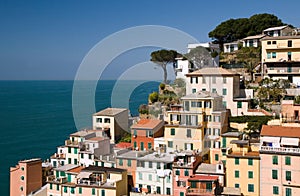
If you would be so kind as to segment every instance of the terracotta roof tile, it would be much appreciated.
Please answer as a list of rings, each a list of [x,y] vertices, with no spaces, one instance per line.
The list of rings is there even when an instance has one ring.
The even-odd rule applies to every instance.
[[[295,137],[300,138],[300,127],[295,127],[277,126],[263,125],[261,132],[261,136],[266,136],[289,137]]]
[[[163,121],[155,119],[141,119],[138,123],[131,126],[131,128],[140,128],[153,129],[160,125],[164,126],[163,125]]]

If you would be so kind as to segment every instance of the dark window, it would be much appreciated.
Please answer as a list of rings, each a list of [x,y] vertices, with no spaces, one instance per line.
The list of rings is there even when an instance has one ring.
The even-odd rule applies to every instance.
[[[292,40],[288,40],[288,47],[292,47]]]

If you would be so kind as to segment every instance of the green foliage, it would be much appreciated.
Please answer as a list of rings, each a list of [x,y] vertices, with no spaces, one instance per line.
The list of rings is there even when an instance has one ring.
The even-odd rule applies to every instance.
[[[164,83],[160,83],[159,87],[160,87],[161,90],[164,90],[166,86]]]
[[[119,143],[120,142],[125,142],[130,143],[131,141],[131,134],[127,133],[120,139]]]
[[[249,130],[259,132],[261,130],[262,126],[262,125],[266,125],[268,121],[272,119],[272,117],[270,116],[239,116],[235,117],[230,117],[229,120],[230,122],[243,123],[247,123],[247,127],[246,130]]]
[[[138,110],[140,114],[149,114],[149,109],[148,105],[142,104],[141,106],[140,104],[139,110]]]
[[[159,97],[157,92],[154,92],[149,95],[149,99],[151,103],[154,103],[158,101],[158,97]]]
[[[284,95],[285,95],[286,91],[285,89],[290,87],[290,82],[287,80],[280,79],[278,80],[273,80],[269,78],[266,78],[260,82],[260,86],[257,92],[258,97],[260,101],[264,101],[279,102]]]
[[[176,62],[175,58],[177,57],[178,53],[176,51],[172,50],[167,50],[163,49],[161,50],[155,51],[151,53],[151,58],[150,60],[160,66],[161,66],[164,72],[164,83],[167,83],[167,64],[171,63],[175,63]]]
[[[266,13],[262,14],[258,14],[254,15],[249,18],[230,19],[219,24],[215,29],[208,33],[209,37],[214,39],[219,43],[223,44],[224,43],[235,41],[244,38],[248,36],[254,35],[261,34],[264,29],[271,27],[280,26],[285,25],[278,17],[272,14],[269,14]]]
[[[294,102],[296,104],[300,104],[300,96],[299,95],[295,97]]]
[[[197,47],[192,49],[191,50],[191,51],[185,55],[190,62],[197,68],[202,68],[204,66],[210,65],[212,62],[210,51],[204,47],[200,46]]]
[[[175,79],[173,83],[175,85],[173,86],[181,87],[185,87],[185,85],[186,85],[184,80],[182,78],[178,78],[176,79]]]

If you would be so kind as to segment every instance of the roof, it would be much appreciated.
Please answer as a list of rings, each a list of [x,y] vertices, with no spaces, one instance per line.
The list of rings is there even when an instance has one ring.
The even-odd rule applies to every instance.
[[[239,76],[239,74],[235,73],[223,68],[219,67],[207,67],[200,69],[190,73],[186,74],[187,77],[194,76],[219,76],[217,75],[222,76],[224,75],[229,76]]]
[[[71,136],[84,137],[92,133],[96,133],[94,132],[99,131],[99,132],[102,130],[90,130],[84,129],[86,130],[81,130],[71,134],[69,135]]]
[[[80,166],[77,167],[69,170],[68,171],[68,172],[75,173],[80,173],[81,171],[84,167]]]
[[[300,127],[291,127],[279,126],[263,125],[260,136],[267,136],[284,137],[291,137],[300,138]]]
[[[234,144],[245,145],[249,145],[249,140],[233,140],[229,143]]]
[[[125,111],[127,111],[127,109],[125,108],[107,108],[105,109],[100,111],[92,115],[95,116],[114,116]]]
[[[182,99],[212,99],[218,97],[222,97],[216,93],[214,93],[207,91],[198,91],[198,92],[187,95],[181,98]]]
[[[92,138],[87,139],[84,141],[96,141],[109,140],[109,138],[99,137],[94,137]]]
[[[236,41],[232,42],[224,43],[224,47],[226,45],[233,45],[233,44],[237,45],[239,42],[240,41]]]
[[[196,171],[196,173],[208,173],[212,174],[213,173],[218,174],[222,174],[224,173],[217,172],[217,165],[219,164],[211,164],[203,163],[199,165]]]
[[[281,26],[268,28],[264,30],[263,31],[263,32],[268,31],[281,30],[289,26],[285,25],[285,26]]]
[[[114,146],[117,148],[130,148],[131,147],[131,143],[125,142],[121,142],[117,144]]]
[[[267,35],[261,34],[259,35],[249,36],[245,38],[243,38],[243,40],[256,39],[260,39],[266,36]]]
[[[78,167],[78,165],[68,164],[66,165],[55,168],[54,169],[54,170],[61,171],[68,171],[77,167]]]
[[[149,129],[153,129],[157,127],[157,126],[161,126],[162,127],[164,123],[163,122],[162,120],[154,119],[140,119],[142,120],[138,121],[139,122],[131,126],[131,128],[138,129],[138,128]]]
[[[125,169],[115,168],[106,167],[94,166],[89,166],[85,168],[80,171],[87,172],[115,172],[120,173],[126,171]]]
[[[262,41],[267,40],[280,40],[295,39],[300,39],[300,35],[296,35],[294,36],[283,36],[273,37],[267,36],[261,39]]]
[[[214,181],[218,180],[219,177],[217,176],[201,175],[195,175],[191,177],[187,180],[190,181]]]
[[[258,151],[242,152],[239,151],[235,151],[227,155],[227,157],[233,157],[248,158],[256,158],[256,159],[260,157],[259,154],[259,152]]]
[[[156,152],[150,154],[143,156],[145,157],[138,158],[138,160],[145,161],[161,162],[168,163],[172,163],[174,160],[176,156],[175,154],[163,153],[159,154]]]
[[[238,137],[243,134],[240,132],[227,132],[220,135],[223,137]]]
[[[132,159],[138,159],[136,158],[141,157],[145,155],[146,153],[147,155],[147,152],[141,151],[135,151],[131,150],[131,151],[126,152],[119,155],[117,155],[117,158]]]

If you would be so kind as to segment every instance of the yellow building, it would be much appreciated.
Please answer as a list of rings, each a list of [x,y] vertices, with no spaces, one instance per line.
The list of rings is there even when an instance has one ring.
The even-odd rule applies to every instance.
[[[257,147],[255,150],[254,146],[250,146],[248,140],[232,140],[230,147],[228,151],[226,163],[226,186],[231,187],[240,188],[243,195],[248,196],[246,195],[253,196],[258,196],[260,192],[260,176],[259,172],[260,164],[259,148]]]
[[[300,84],[300,36],[296,35],[294,36],[288,36],[268,37],[270,36],[265,37],[261,40],[262,44],[262,61],[264,65],[264,69],[267,75],[273,79],[277,79],[281,78],[283,79],[287,79],[296,84]]]

